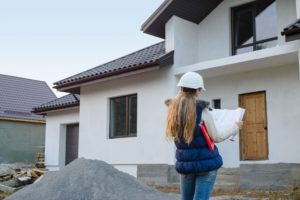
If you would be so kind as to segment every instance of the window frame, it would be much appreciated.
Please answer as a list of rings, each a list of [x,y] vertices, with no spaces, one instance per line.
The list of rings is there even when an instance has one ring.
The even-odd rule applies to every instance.
[[[257,45],[263,43],[278,40],[278,36],[265,39],[257,41],[256,38],[256,25],[255,20],[257,9],[257,1],[255,0],[255,1],[244,4],[239,6],[233,7],[231,9],[231,35],[232,55],[240,55],[236,53],[238,49],[248,47],[252,47],[253,49],[251,52],[259,50],[261,50],[257,48]],[[236,27],[237,19],[235,19],[236,13],[237,12],[243,10],[248,10],[246,9],[251,10],[252,14],[253,35],[253,41],[252,43],[238,46],[236,45],[237,35],[237,30],[235,29]],[[277,1],[275,0],[274,1],[273,3]],[[276,16],[277,18],[278,20],[278,16]]]
[[[136,137],[137,137],[137,131],[136,129],[136,133],[130,133],[130,119],[129,121],[130,109],[131,109],[130,104],[129,98],[132,97],[138,97],[137,93],[133,94],[118,96],[109,98],[109,139],[121,138]],[[118,136],[114,136],[112,133],[112,126],[111,122],[112,108],[112,100],[120,98],[124,98],[125,96],[126,100],[126,105],[125,112],[126,118],[125,127],[125,134],[123,135]],[[137,111],[136,112],[136,119],[137,117]],[[138,107],[138,101],[136,106]],[[136,121],[136,125],[137,127],[137,123]],[[135,109],[137,110],[137,108]]]

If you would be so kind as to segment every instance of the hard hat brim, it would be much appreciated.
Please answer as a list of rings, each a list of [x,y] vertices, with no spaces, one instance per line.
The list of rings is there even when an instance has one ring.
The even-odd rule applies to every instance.
[[[197,88],[191,87],[183,86],[179,83],[176,85],[179,87],[189,88],[194,89],[200,89],[204,91],[205,91],[207,90],[203,87],[204,88]]]

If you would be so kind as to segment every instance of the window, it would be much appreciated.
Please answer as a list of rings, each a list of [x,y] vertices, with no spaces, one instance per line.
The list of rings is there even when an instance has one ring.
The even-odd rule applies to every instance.
[[[232,8],[232,54],[234,55],[272,47],[277,46],[277,21],[276,4],[275,0],[258,0],[238,7]]]
[[[123,96],[110,99],[110,134],[109,132],[110,138],[129,137],[136,136],[137,134],[137,95],[135,94],[133,95]]]
[[[212,99],[213,107],[213,108],[217,109],[221,109],[221,99],[214,99],[213,101]]]

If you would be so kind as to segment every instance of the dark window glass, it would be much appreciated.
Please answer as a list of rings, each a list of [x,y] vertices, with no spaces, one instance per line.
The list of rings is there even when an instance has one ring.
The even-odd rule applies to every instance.
[[[253,16],[252,10],[248,9],[249,10],[241,10],[241,11],[237,13],[237,22],[236,26],[237,38],[237,45],[239,46],[253,43],[253,25],[252,14]]]
[[[111,132],[112,136],[121,136],[125,134],[126,134],[126,97],[119,97],[121,98],[116,98],[111,100],[111,114],[110,112]]]
[[[136,134],[137,130],[137,96],[131,96],[129,99],[129,106],[130,110],[129,115],[129,125],[130,125],[129,129],[129,133],[132,134]]]
[[[132,95],[128,96],[124,96],[110,99],[110,138],[121,137],[136,136],[137,124],[137,95]]]
[[[251,51],[263,49],[276,46],[277,44],[277,21],[276,4],[275,0],[258,0],[232,9],[232,28],[233,54],[238,54],[245,53]]]
[[[217,109],[221,109],[221,99],[214,99],[213,102],[213,108]]]

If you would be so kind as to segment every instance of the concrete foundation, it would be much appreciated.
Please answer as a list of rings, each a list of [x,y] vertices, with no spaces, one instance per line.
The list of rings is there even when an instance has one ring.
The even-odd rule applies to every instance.
[[[216,190],[229,191],[238,190],[240,185],[240,169],[238,168],[222,168],[218,170],[218,174],[216,182],[214,187]]]
[[[280,163],[278,164],[242,164],[240,168],[223,168],[219,169],[217,179],[215,185],[215,189],[220,190],[226,191],[241,190],[282,190],[300,187],[300,164],[294,164]],[[161,164],[156,164],[154,165],[138,165],[137,172],[137,178],[142,181],[147,183],[152,184],[163,186],[171,185],[175,183],[179,183],[179,175],[176,171],[174,166]]]
[[[242,164],[240,168],[240,188],[243,189],[271,190],[278,190],[299,187],[300,179],[300,164],[294,164],[280,163],[278,164]]]
[[[137,178],[142,181],[151,184],[160,185],[164,186],[171,183],[178,183],[179,181],[179,175],[176,171],[174,166],[169,165],[165,164],[147,164],[143,165],[138,165],[137,172]]]

